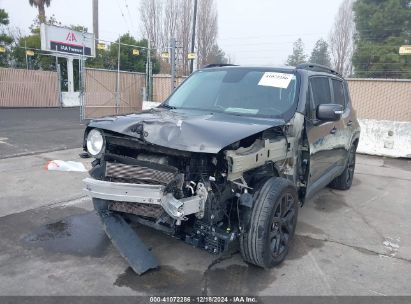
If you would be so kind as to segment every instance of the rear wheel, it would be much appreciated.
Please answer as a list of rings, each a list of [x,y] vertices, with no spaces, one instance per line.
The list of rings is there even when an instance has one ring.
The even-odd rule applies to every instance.
[[[274,177],[268,180],[258,189],[254,195],[254,204],[251,215],[249,230],[243,234],[240,239],[241,254],[245,261],[264,268],[271,268],[281,263],[285,258],[288,252],[290,244],[294,236],[298,213],[298,196],[295,186],[287,180],[282,178]]]
[[[356,158],[356,146],[357,145],[353,144],[349,152],[347,164],[345,169],[342,174],[334,179],[329,185],[331,188],[339,190],[347,190],[351,187],[353,180],[355,168]]]

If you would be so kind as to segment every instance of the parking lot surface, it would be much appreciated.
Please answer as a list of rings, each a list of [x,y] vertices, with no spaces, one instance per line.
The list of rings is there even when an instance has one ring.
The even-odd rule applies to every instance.
[[[0,109],[0,158],[4,158],[19,155],[27,155],[42,152],[81,147],[82,143],[82,136],[85,126],[84,124],[80,123],[80,111],[78,107],[76,108],[44,108],[22,109]]]
[[[267,271],[245,264],[238,253],[223,257],[217,257],[150,229],[143,227],[136,227],[137,232],[159,259],[161,267],[140,276],[133,273],[105,235],[88,199],[81,192],[81,180],[88,174],[73,172],[54,172],[44,170],[44,164],[51,159],[78,160],[79,148],[0,160],[0,295],[243,295],[411,295],[411,210],[411,162],[407,160],[394,160],[358,155],[354,184],[350,191],[323,190],[300,210],[295,241],[285,262],[279,267]]]

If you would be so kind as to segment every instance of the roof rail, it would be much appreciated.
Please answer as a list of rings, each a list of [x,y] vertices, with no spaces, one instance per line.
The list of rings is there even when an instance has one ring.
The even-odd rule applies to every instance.
[[[205,68],[209,68],[220,67],[233,66],[237,66],[239,65],[232,64],[216,63],[214,64],[209,64],[205,66],[202,67]]]
[[[315,71],[328,73],[337,75],[341,77],[342,77],[342,75],[329,67],[322,65],[311,63],[303,63],[305,64],[301,64],[296,67],[298,69],[310,70]]]

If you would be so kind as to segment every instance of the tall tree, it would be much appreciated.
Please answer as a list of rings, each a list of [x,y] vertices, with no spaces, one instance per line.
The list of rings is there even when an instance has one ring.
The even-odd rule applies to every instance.
[[[181,0],[165,0],[164,8],[163,21],[162,33],[163,49],[158,52],[165,51],[172,38],[176,38],[179,29],[178,25],[179,25],[180,12],[181,8]],[[168,74],[171,70],[171,66],[169,60],[161,58],[159,58],[160,66],[160,73]]]
[[[313,49],[310,57],[309,62],[312,63],[318,64],[330,67],[331,65],[331,60],[328,48],[328,44],[325,40],[321,39],[319,39],[316,43],[314,49]]]
[[[224,64],[229,63],[229,59],[226,55],[224,51],[216,44],[214,44],[211,49],[204,63],[204,65],[217,63],[221,63]]]
[[[0,47],[3,47],[7,49],[6,52],[0,52],[0,67],[3,67],[8,65],[9,57],[9,47],[12,42],[13,42],[13,38],[6,32],[5,28],[9,23],[9,18],[8,14],[4,9],[0,9]]]
[[[26,68],[26,61],[25,48],[30,49],[41,49],[40,34],[40,30],[39,26],[40,22],[37,18],[30,27],[31,35],[24,36],[20,36],[16,42],[16,46],[12,50],[13,65],[17,67]],[[55,70],[55,59],[50,56],[45,56],[41,54],[37,51],[34,51],[35,55],[28,58],[29,68],[32,69]],[[62,24],[56,20],[54,16],[49,17],[51,18],[45,20],[45,24],[58,25]]]
[[[197,67],[199,68],[205,65],[209,59],[211,53],[216,44],[217,35],[218,29],[218,23],[217,10],[215,4],[213,0],[201,0],[199,2],[197,24],[197,53],[198,57],[197,62]]]
[[[189,71],[189,66],[188,53],[190,52],[191,46],[192,21],[193,17],[193,0],[181,0],[180,15],[178,26],[177,39],[178,43],[181,48],[179,54],[179,62],[181,62],[179,69],[181,74],[188,75]]]
[[[166,45],[172,39],[170,38],[175,38],[179,29],[178,26],[178,21],[180,17],[181,4],[181,0],[166,0],[164,7],[163,23],[162,34],[162,39]]]
[[[139,9],[142,26],[144,32],[144,36],[152,43],[152,47],[157,48],[162,48],[163,46],[162,36],[163,16],[163,1],[155,0],[142,0],[140,3]]]
[[[9,18],[8,14],[4,9],[0,9],[0,25],[8,25],[9,23]]]
[[[191,49],[191,41],[193,14],[193,0],[141,0],[139,9],[144,36],[151,40],[152,44],[156,49],[157,58],[162,51],[169,50],[171,38],[176,38],[178,47],[177,52],[177,74],[187,75],[189,72],[189,63],[188,54]],[[217,21],[217,12],[214,0],[199,0],[196,42],[198,59],[198,65],[201,66],[206,62],[213,47],[216,43],[217,32],[218,28]],[[170,66],[167,61],[160,59],[162,72],[170,73]]]
[[[303,42],[301,38],[300,38],[294,42],[293,47],[293,52],[288,58],[286,64],[290,66],[296,66],[298,65],[306,62],[307,56],[304,51],[304,46]]]
[[[146,56],[142,56],[143,54],[136,56],[132,54],[133,47],[121,45],[120,50],[120,69],[123,71],[141,72],[145,72]],[[118,42],[129,45],[138,46],[146,48],[148,45],[148,41],[145,39],[138,41],[132,36],[128,33],[121,35],[119,39],[117,39],[116,43],[111,43],[106,59],[107,68],[112,69],[117,69],[118,59]],[[159,73],[159,66],[158,62],[154,58],[153,63],[153,73]]]
[[[29,0],[29,4],[37,8],[39,13],[38,17],[40,22],[41,23],[46,21],[45,8],[46,6],[49,7],[51,2],[51,0]]]
[[[345,76],[349,75],[351,72],[352,63],[353,43],[353,37],[355,28],[354,23],[352,7],[354,0],[344,0],[340,6],[335,19],[333,27],[330,33],[330,47],[333,60],[333,68],[338,72]]]
[[[354,2],[353,8],[355,17],[356,34],[355,37],[355,48],[353,58],[353,63],[355,70],[355,75],[359,77],[376,78],[411,78],[411,58],[398,55],[399,47],[404,44],[411,44],[411,4],[409,0],[358,0]]]

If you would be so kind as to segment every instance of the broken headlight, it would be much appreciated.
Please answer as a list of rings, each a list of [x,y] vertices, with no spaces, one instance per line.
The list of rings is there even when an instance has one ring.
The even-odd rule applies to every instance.
[[[104,138],[102,132],[96,129],[93,129],[88,133],[87,138],[87,151],[94,157],[98,156],[102,151],[104,147]]]

